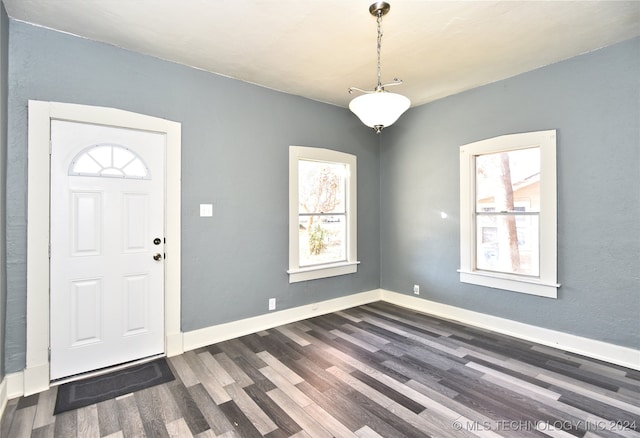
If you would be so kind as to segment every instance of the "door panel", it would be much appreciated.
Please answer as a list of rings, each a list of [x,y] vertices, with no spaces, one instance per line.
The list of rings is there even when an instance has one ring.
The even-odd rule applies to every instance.
[[[150,132],[64,121],[51,120],[52,153],[51,158],[51,312],[50,316],[51,380],[58,379],[163,353],[164,349],[164,153],[165,135]],[[161,239],[159,246],[154,243],[155,237]],[[159,261],[153,258],[160,253]]]
[[[72,234],[72,256],[81,257],[95,255],[99,255],[101,250],[102,224],[101,220],[102,216],[101,208],[102,202],[102,193],[96,192],[91,193],[71,192],[71,229],[75,231]]]
[[[102,300],[101,293],[101,279],[88,279],[84,280],[71,281],[71,314],[75,319],[71,321],[72,327],[72,338],[71,347],[77,347],[101,341],[101,308],[100,304]]]
[[[147,194],[141,194],[127,193],[123,195],[123,207],[125,223],[123,237],[123,251],[128,253],[148,251],[151,243],[144,237],[149,235],[148,224],[148,204],[149,200]]]
[[[130,275],[125,277],[124,282],[124,290],[126,306],[125,307],[126,311],[124,336],[142,333],[149,330],[148,323],[147,304],[149,297],[148,275]]]

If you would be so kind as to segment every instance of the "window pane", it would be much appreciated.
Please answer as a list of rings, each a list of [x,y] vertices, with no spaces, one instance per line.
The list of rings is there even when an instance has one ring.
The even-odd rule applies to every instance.
[[[93,159],[86,153],[78,158],[73,164],[72,171],[76,173],[97,174],[101,171],[102,167]]]
[[[127,165],[123,170],[126,175],[130,177],[144,177],[148,176],[147,170],[144,164],[139,158],[136,158]]]
[[[540,148],[536,147],[500,153],[480,155],[476,157],[476,211],[497,211],[501,212],[522,211],[530,211],[539,212],[540,198]]]
[[[301,267],[326,263],[338,262],[346,260],[346,215],[337,214],[330,216],[299,216],[299,255]]]
[[[332,163],[315,161],[299,160],[299,213],[345,213],[345,188],[347,165],[340,163]]]
[[[116,176],[121,177],[119,176],[124,176],[123,172],[119,169],[113,168],[114,167],[110,167],[102,170],[101,175],[104,176]]]
[[[131,161],[137,157],[134,154],[128,150],[122,147],[113,147],[112,154],[113,152],[113,166],[117,168],[122,168],[128,164]]]
[[[88,154],[92,157],[103,167],[112,167],[112,146],[108,145],[104,146],[96,146],[89,151],[88,150]]]
[[[484,215],[476,215],[477,230],[476,234],[477,238],[476,269],[483,270],[510,273],[532,276],[539,276],[539,215]]]

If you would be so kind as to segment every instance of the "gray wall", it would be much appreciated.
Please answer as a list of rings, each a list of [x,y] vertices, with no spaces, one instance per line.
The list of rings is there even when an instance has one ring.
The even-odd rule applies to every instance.
[[[413,283],[421,284],[421,298],[628,347],[640,348],[640,169],[640,38],[626,42],[412,109],[385,136],[381,151],[381,288],[411,295]],[[460,283],[456,270],[459,266],[459,145],[500,135],[546,129],[558,129],[557,164],[558,186],[558,250],[559,298],[555,300]],[[449,213],[447,220],[440,218],[440,210]]]
[[[637,39],[410,110],[378,138],[347,110],[266,89],[105,45],[9,20],[8,113],[8,141],[0,140],[0,152],[7,143],[6,203],[7,286],[4,313],[0,284],[0,321],[6,313],[5,370],[10,373],[23,369],[25,362],[26,276],[26,191],[27,99],[34,99],[109,106],[179,121],[183,126],[182,327],[185,331],[266,313],[268,297],[277,297],[279,310],[380,287],[409,294],[414,283],[420,284],[423,298],[625,346],[639,348],[640,264],[640,130],[640,40]],[[558,128],[559,240],[559,300],[551,300],[459,283],[459,203],[458,146],[501,134]],[[288,146],[292,144],[333,148],[358,155],[359,254],[361,262],[358,274],[289,285],[287,279]],[[198,218],[199,203],[214,203],[214,218]],[[6,15],[0,27],[0,47],[7,49]],[[6,55],[0,64],[0,75],[7,71]],[[449,219],[440,219],[440,211],[448,212]],[[6,80],[0,78],[1,89],[6,90]]]
[[[6,372],[20,371],[25,365],[27,99],[45,100],[114,107],[182,122],[182,330],[187,331],[266,313],[268,298],[277,297],[278,310],[379,288],[379,146],[375,134],[364,127],[348,110],[274,91],[83,39],[10,20],[9,112],[8,229],[8,282]],[[286,271],[288,267],[288,145],[325,147],[356,154],[358,159],[359,257],[362,262],[356,274],[289,285]],[[199,203],[214,203],[213,218],[198,218]]]
[[[7,286],[6,279],[6,235],[5,218],[7,149],[7,89],[9,22],[6,11],[2,2],[0,2],[0,381],[5,376],[4,364],[4,352]]]

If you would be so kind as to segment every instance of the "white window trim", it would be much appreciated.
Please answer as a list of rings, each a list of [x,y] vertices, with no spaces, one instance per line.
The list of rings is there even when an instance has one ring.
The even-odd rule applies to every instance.
[[[460,243],[461,263],[459,271],[461,282],[552,298],[557,298],[557,288],[561,286],[557,282],[557,194],[556,171],[556,130],[533,132],[501,136],[468,144],[460,147]],[[540,191],[541,199],[539,219],[540,232],[539,237],[540,277],[530,277],[511,274],[476,270],[476,246],[475,207],[475,156],[526,148],[540,147],[541,158],[540,181]]]
[[[357,265],[361,262],[357,261],[357,178],[356,155],[321,148],[298,146],[290,146],[289,151],[289,268],[287,272],[289,276],[289,283],[292,283],[353,273],[357,272]],[[332,263],[300,268],[299,263],[299,229],[298,186],[299,182],[298,165],[299,160],[314,160],[347,164],[349,170],[346,181],[347,188],[346,193],[347,218],[346,229],[347,240],[346,245],[346,262]]]

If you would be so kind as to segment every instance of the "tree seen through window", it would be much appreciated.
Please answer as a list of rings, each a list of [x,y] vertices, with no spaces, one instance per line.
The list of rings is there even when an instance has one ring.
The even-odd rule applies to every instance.
[[[344,163],[336,163],[306,160],[299,160],[299,248],[300,266],[309,266],[346,260],[346,201],[345,197],[346,167]]]
[[[538,247],[540,199],[540,150],[536,147],[476,156],[476,218],[477,228],[476,259],[477,269],[533,276],[539,275]]]

